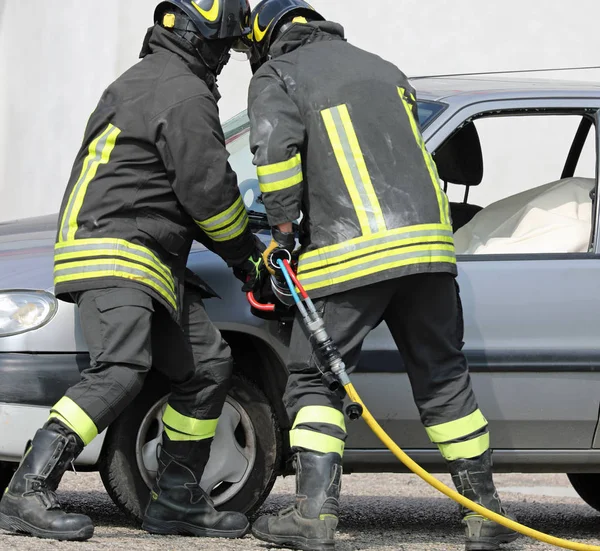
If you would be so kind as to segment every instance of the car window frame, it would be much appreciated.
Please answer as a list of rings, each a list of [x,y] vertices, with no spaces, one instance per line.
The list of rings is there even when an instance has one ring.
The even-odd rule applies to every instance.
[[[550,114],[565,115],[581,115],[588,114],[594,118],[596,141],[596,150],[595,199],[593,203],[592,228],[589,251],[584,253],[538,253],[458,254],[456,259],[460,262],[516,261],[585,259],[596,260],[600,257],[600,213],[598,197],[600,171],[600,98],[555,97],[557,98],[513,98],[481,100],[460,106],[453,112],[447,113],[447,117],[442,120],[438,117],[438,124],[429,132],[424,135],[426,146],[432,154],[459,128],[470,121],[491,117],[514,116],[521,112],[523,116],[541,116]]]

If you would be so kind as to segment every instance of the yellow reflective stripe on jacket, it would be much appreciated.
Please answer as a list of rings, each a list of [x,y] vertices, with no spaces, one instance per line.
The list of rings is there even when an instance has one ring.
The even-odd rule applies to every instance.
[[[301,155],[298,154],[287,161],[257,167],[257,172],[261,193],[269,193],[284,190],[297,185],[303,181],[303,176],[301,160]]]
[[[204,221],[196,221],[197,225],[214,241],[225,241],[233,239],[241,234],[249,224],[249,220],[242,197],[240,196],[231,206],[224,211]]]
[[[157,271],[164,279],[170,289],[175,290],[174,281],[170,269],[148,248],[134,244],[122,239],[110,238],[90,238],[56,243],[54,261],[59,262],[70,260],[82,260],[91,257],[120,257],[143,264]]]
[[[451,229],[423,229],[404,231],[406,228],[400,228],[384,233],[356,239],[342,244],[330,253],[325,248],[300,256],[299,274],[318,269],[326,268],[330,265],[347,261],[359,256],[363,257],[379,251],[390,250],[411,245],[441,243],[453,245],[454,241]]]
[[[385,231],[386,227],[382,211],[370,178],[354,127],[351,121],[347,105],[343,104],[321,112],[329,137],[332,147],[358,218],[363,235]]]
[[[424,141],[418,127],[411,108],[405,97],[405,88],[398,87],[398,92],[403,105],[405,109],[416,141],[422,153],[432,181],[436,195],[440,213],[440,222],[448,224],[450,223],[449,205],[447,197],[440,187],[438,173],[433,160],[425,145]]]
[[[438,444],[439,449],[444,458],[448,461],[452,461],[458,459],[467,459],[477,457],[479,456],[489,449],[490,438],[488,433],[485,434],[470,440],[463,442],[443,444]]]
[[[85,445],[91,443],[98,434],[97,427],[91,418],[72,400],[65,396],[58,401],[51,409],[49,418],[56,418],[73,430],[81,439]]]
[[[171,429],[169,436],[172,440],[202,440],[214,437],[218,423],[218,419],[214,419],[204,420],[186,416],[178,412],[172,406],[167,405],[164,413],[162,419],[167,429]],[[174,433],[172,437],[170,433]]]
[[[425,427],[427,433],[432,443],[442,443],[466,437],[485,427],[488,423],[481,411],[478,409],[471,414],[459,419],[433,426]]]
[[[337,453],[343,457],[344,445],[344,441],[334,437],[314,431],[303,429],[294,429],[290,431],[290,446],[315,451],[322,453]]]
[[[422,245],[402,248],[402,252],[394,251],[387,251],[369,256],[314,272],[299,274],[300,281],[306,290],[314,290],[367,276],[384,271],[416,264],[443,263],[457,264],[453,245],[436,244],[434,245]]]
[[[367,237],[363,236],[355,238],[308,252],[301,255],[301,259],[305,260],[328,253],[333,253],[338,251],[359,245],[360,243],[369,242],[373,239],[378,239],[383,236],[389,236],[393,235],[398,236],[406,233],[409,238],[411,233],[425,231],[439,231],[442,235],[448,232],[452,235],[452,226],[448,224],[422,224],[411,226],[406,226],[387,230],[384,234]]]
[[[296,417],[292,428],[295,428],[299,425],[309,423],[324,423],[333,425],[340,428],[346,433],[345,419],[343,413],[334,408],[326,406],[307,406],[302,408],[301,408]]]
[[[72,190],[61,221],[59,236],[59,241],[73,240],[78,228],[77,219],[83,203],[89,184],[95,177],[98,169],[101,164],[107,164],[109,160],[116,143],[117,137],[122,131],[110,123],[103,133],[90,144],[87,156],[83,162],[81,173],[79,178]]]
[[[175,293],[160,275],[143,265],[136,263],[114,258],[106,258],[55,264],[54,271],[54,284],[90,279],[95,279],[109,277],[117,277],[131,280],[149,286],[159,293],[173,308],[177,310],[177,301]]]

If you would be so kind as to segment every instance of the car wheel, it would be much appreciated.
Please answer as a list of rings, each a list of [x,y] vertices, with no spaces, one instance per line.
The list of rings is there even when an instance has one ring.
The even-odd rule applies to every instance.
[[[588,505],[597,510],[600,511],[600,473],[571,473],[567,475],[573,487],[578,494]]]
[[[0,496],[8,485],[12,477],[18,466],[18,463],[9,462],[5,462],[1,461],[0,464]]]
[[[247,379],[235,376],[222,413],[211,449],[211,457],[206,467],[201,485],[210,495],[218,509],[239,511],[249,515],[257,510],[268,495],[276,479],[281,453],[281,439],[280,430],[271,405],[261,390]],[[161,442],[162,426],[162,417],[168,398],[163,385],[150,384],[109,428],[99,468],[102,479],[107,491],[115,503],[126,513],[137,521],[141,520],[157,470],[157,451]]]

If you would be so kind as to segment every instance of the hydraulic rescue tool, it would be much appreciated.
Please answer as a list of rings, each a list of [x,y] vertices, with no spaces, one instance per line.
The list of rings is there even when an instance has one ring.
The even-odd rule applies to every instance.
[[[295,305],[298,309],[314,344],[322,375],[322,382],[329,389],[340,394],[342,398],[347,395],[350,401],[345,413],[352,421],[362,417],[373,432],[394,455],[401,462],[411,471],[443,494],[463,506],[488,519],[531,538],[562,548],[577,551],[600,551],[600,546],[574,542],[549,535],[531,528],[491,511],[454,491],[429,473],[409,457],[387,434],[378,423],[364,404],[349,378],[344,363],[336,345],[327,333],[324,322],[307,293],[299,281],[291,265],[291,255],[287,251],[279,249],[274,252],[269,259],[270,267],[276,270],[276,274],[271,276],[271,286],[276,297],[287,307]],[[252,293],[248,293],[247,297],[251,307],[264,312],[277,312],[276,304],[263,304],[257,301]]]

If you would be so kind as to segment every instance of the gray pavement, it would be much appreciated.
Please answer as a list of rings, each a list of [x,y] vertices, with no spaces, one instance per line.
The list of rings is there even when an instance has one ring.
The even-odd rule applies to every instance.
[[[346,475],[343,480],[342,514],[337,551],[463,551],[462,532],[456,516],[456,506],[413,475],[385,474]],[[89,514],[96,525],[95,537],[87,543],[70,543],[49,541],[10,535],[0,532],[0,550],[39,551],[53,550],[86,551],[114,550],[141,551],[173,551],[199,549],[206,551],[228,550],[235,551],[267,551],[267,547],[248,536],[239,541],[150,536],[127,522],[105,493],[98,475],[68,473],[59,491],[59,497],[67,510]],[[497,475],[496,480],[507,507],[523,522],[537,529],[584,543],[600,545],[600,515],[576,497],[564,475]],[[270,497],[263,507],[263,512],[272,512],[290,503],[293,479],[288,477],[278,481]],[[504,547],[507,551],[555,549],[550,546],[524,538]],[[449,484],[449,477],[444,475],[440,479]]]

